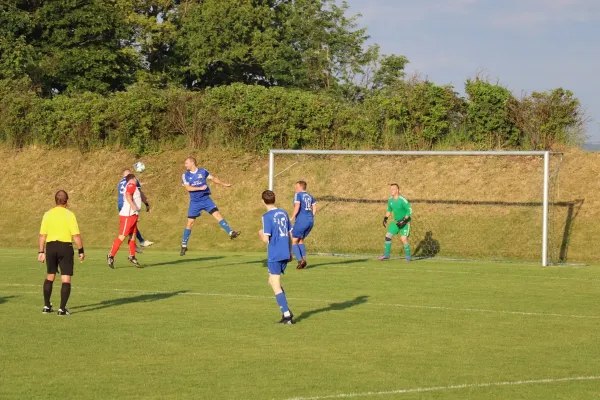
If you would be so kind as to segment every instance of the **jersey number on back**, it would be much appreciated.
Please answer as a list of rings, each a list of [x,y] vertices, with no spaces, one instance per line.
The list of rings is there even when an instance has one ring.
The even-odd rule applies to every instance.
[[[304,199],[305,205],[305,209],[306,211],[310,211],[312,207],[312,201],[309,197],[305,197]]]
[[[280,236],[283,237],[288,236],[287,221],[288,220],[284,217],[278,220],[278,227]]]

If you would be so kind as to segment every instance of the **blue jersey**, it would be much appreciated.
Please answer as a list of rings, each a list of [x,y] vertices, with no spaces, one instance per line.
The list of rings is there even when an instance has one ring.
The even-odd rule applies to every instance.
[[[294,200],[294,204],[299,203],[300,207],[298,214],[295,216],[296,222],[301,221],[313,221],[314,217],[312,209],[313,204],[317,204],[315,198],[307,192],[303,191],[295,194]]]
[[[206,196],[209,196],[211,193],[209,186],[208,188],[207,180],[210,173],[206,169],[200,168],[193,172],[188,171],[182,175],[183,185],[189,185],[196,188],[199,187],[206,186],[206,189],[199,191],[195,191],[189,192],[191,202],[199,201]]]
[[[268,262],[287,261],[290,257],[290,242],[289,233],[291,230],[291,224],[287,212],[282,209],[276,208],[269,211],[263,215],[263,233],[269,237],[268,252]]]
[[[124,203],[124,195],[127,184],[125,177],[123,177],[118,184],[118,206],[119,212],[122,208]],[[140,189],[141,187],[140,181],[136,179],[137,188]]]

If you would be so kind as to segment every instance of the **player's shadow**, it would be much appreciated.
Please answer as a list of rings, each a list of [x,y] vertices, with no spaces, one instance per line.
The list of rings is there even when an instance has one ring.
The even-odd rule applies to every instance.
[[[266,268],[267,264],[267,261],[265,260],[253,260],[255,261],[234,262],[223,264],[219,264],[220,267],[229,266],[241,266],[249,264],[263,264]]]
[[[144,264],[143,267],[144,268],[161,266],[174,265],[195,262],[212,261],[221,259],[226,258],[223,256],[211,256],[207,257],[187,258],[182,258],[175,260],[150,264]]]
[[[438,240],[433,239],[433,234],[431,230],[425,233],[425,238],[419,242],[413,254],[414,257],[425,258],[433,258],[439,253],[441,249],[440,244]]]
[[[68,307],[72,310],[82,309],[81,311],[77,311],[78,313],[96,311],[111,307],[112,307],[135,303],[142,303],[164,300],[188,292],[188,290],[181,291],[156,293],[149,293],[130,297],[126,297],[100,301],[102,302],[72,307]]]
[[[12,295],[10,296],[6,296],[0,297],[0,304],[6,303],[9,300],[7,299],[11,299],[17,297],[17,296]]]
[[[364,295],[362,296],[358,296],[354,299],[338,303],[331,303],[329,306],[313,310],[306,311],[294,318],[295,322],[298,323],[316,314],[326,312],[335,311],[339,311],[347,309],[358,305],[367,303],[369,296]]]
[[[327,266],[334,266],[352,264],[358,263],[362,263],[368,261],[368,259],[348,259],[343,261],[335,262],[323,262],[314,264],[310,264],[305,268],[308,269],[320,267]]]

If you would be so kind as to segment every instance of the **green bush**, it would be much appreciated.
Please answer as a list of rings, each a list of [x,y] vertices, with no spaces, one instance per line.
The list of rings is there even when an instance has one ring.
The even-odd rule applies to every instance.
[[[426,150],[436,148],[549,148],[557,144],[575,143],[582,133],[584,118],[578,102],[570,92],[560,89],[545,93],[537,93],[518,101],[504,88],[479,80],[466,82],[468,101],[458,97],[451,86],[439,86],[427,81],[400,81],[391,86],[370,91],[359,101],[349,101],[330,92],[322,93],[277,87],[269,88],[238,83],[194,92],[172,87],[160,89],[150,84],[139,83],[125,91],[105,95],[87,92],[57,95],[43,99],[28,81],[0,80],[0,140],[16,147],[34,144],[52,147],[75,147],[85,151],[107,146],[127,149],[138,155],[156,151],[164,147],[184,144],[192,148],[216,146],[265,153],[269,148],[376,149],[397,149]]]
[[[473,80],[468,79],[465,85],[466,92],[469,98],[466,120],[471,139],[473,143],[484,148],[493,148],[518,147],[520,144],[520,131],[513,122],[509,119],[509,103],[513,98],[511,92],[507,89],[501,86],[492,84],[484,80],[477,78]]]

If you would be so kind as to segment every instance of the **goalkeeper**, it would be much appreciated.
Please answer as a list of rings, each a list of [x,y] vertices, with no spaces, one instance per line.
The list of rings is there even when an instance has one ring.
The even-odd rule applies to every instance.
[[[406,261],[411,261],[410,247],[408,240],[410,233],[410,226],[412,210],[411,206],[408,200],[399,194],[399,185],[394,183],[390,185],[391,192],[391,196],[388,201],[387,210],[386,214],[383,220],[383,225],[387,230],[385,241],[385,253],[377,259],[382,260],[389,260],[392,244],[392,236],[400,234],[406,256]],[[388,223],[388,221],[393,212],[393,221]]]

